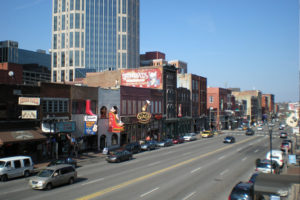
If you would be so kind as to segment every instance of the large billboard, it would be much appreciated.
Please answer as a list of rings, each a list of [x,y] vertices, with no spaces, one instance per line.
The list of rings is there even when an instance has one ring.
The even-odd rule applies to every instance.
[[[141,88],[145,88],[162,89],[163,85],[162,84],[162,69],[160,68],[154,68],[152,69],[126,69],[121,71],[121,85],[124,86],[137,87]]]

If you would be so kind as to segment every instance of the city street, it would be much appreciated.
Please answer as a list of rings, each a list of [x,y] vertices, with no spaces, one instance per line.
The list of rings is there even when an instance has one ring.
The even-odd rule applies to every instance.
[[[269,136],[267,131],[256,131],[255,136],[245,136],[244,131],[236,131],[227,133],[207,139],[201,139],[194,141],[150,151],[134,154],[134,159],[130,161],[114,164],[108,163],[103,159],[97,162],[91,164],[87,164],[77,168],[78,176],[78,180],[72,185],[68,185],[56,188],[50,191],[42,191],[32,190],[28,184],[28,178],[21,178],[0,183],[0,200],[21,200],[79,199],[137,200],[156,199],[188,200],[199,199],[203,200],[222,199],[227,199],[230,192],[234,185],[240,181],[247,181],[255,169],[255,159],[262,158],[269,149]],[[279,149],[280,143],[279,132],[277,128],[273,135],[273,149]],[[236,143],[232,144],[223,144],[223,138],[227,135],[233,135],[236,139]]]

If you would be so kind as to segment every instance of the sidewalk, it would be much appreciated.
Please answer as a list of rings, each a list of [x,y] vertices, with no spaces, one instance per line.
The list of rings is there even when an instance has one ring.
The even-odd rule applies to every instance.
[[[84,152],[86,153],[79,154],[78,157],[72,157],[72,159],[76,160],[78,166],[81,166],[88,163],[93,163],[98,162],[103,159],[107,156],[99,152]],[[51,160],[47,160],[49,161],[40,162],[34,165],[34,171],[37,172],[44,168],[49,164]],[[54,160],[53,158],[52,160]]]

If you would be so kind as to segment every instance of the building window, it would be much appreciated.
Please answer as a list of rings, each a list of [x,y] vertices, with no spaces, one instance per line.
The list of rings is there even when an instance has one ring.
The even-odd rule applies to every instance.
[[[65,15],[62,15],[62,30],[65,30]]]
[[[61,81],[64,82],[65,80],[65,71],[63,70],[61,70]]]
[[[72,68],[69,72],[69,80],[72,81],[73,81],[73,72]]]
[[[54,0],[54,13],[57,13],[58,4],[58,0]]]
[[[135,114],[133,115],[137,114],[137,109],[136,108],[137,104],[136,106],[136,100],[133,100],[132,103],[132,107],[133,113],[131,114]]]
[[[65,33],[62,33],[61,38],[61,47],[62,49],[65,48]]]
[[[75,32],[75,47],[79,48],[80,40],[80,36],[79,32]]]
[[[122,114],[124,115],[128,114],[126,112],[126,100],[122,100]]]
[[[122,68],[126,68],[126,53],[122,53]]]
[[[75,28],[78,29],[80,28],[80,15],[81,14],[77,13],[75,15]]]
[[[79,66],[79,52],[77,49],[75,52],[75,66]]]
[[[80,10],[80,0],[75,0],[75,8],[76,10]]]
[[[126,17],[122,17],[122,32],[126,32]]]
[[[54,16],[54,31],[57,31],[57,16]]]
[[[72,12],[70,15],[70,29],[73,29],[74,23],[74,15]]]
[[[126,50],[127,49],[126,46],[127,46],[126,41],[126,35],[122,35],[122,50]]]
[[[73,46],[73,32],[70,32],[69,39],[69,47],[72,48]]]
[[[62,0],[62,12],[65,12],[66,4],[66,0]]]
[[[57,72],[55,71],[53,71],[53,82],[56,82],[57,80]]]
[[[210,96],[209,98],[209,102],[212,103],[213,103],[214,99],[213,100],[213,96]]]
[[[69,66],[73,66],[73,51],[69,51]]]
[[[122,0],[122,14],[126,14],[126,6],[127,0]]]
[[[101,119],[106,118],[107,118],[107,108],[104,106],[102,106],[100,110],[100,116],[101,114],[100,118],[103,118]]]
[[[54,34],[53,37],[53,49],[57,49],[57,34]]]
[[[127,114],[131,115],[132,113],[132,101],[130,100],[127,101],[128,105],[128,110]]]
[[[53,54],[53,59],[52,57],[53,61],[53,67],[57,67],[57,54],[55,51]]]
[[[65,52],[61,52],[61,67],[64,67],[65,65]]]
[[[74,0],[70,0],[70,9],[71,11],[74,10]]]
[[[117,145],[118,143],[118,138],[117,134],[113,134],[112,137],[111,141],[112,139],[111,144],[113,145]]]

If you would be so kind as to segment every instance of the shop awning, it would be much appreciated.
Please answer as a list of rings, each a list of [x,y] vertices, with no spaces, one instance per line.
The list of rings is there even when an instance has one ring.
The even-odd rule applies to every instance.
[[[0,146],[5,145],[3,144],[14,143],[26,142],[35,141],[45,140],[47,139],[43,134],[42,136],[42,132],[40,128],[32,128],[34,129],[16,130],[4,131],[0,131]]]

